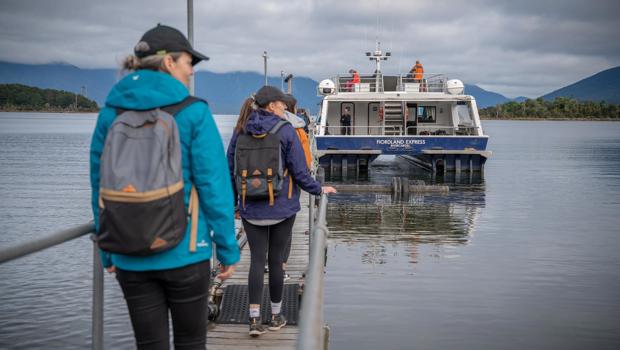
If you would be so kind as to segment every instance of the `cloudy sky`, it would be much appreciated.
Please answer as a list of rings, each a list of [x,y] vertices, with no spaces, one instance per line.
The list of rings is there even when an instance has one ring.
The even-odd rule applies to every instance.
[[[536,97],[605,69],[620,65],[620,0],[470,0],[464,1],[424,0],[278,0],[194,0],[195,47],[211,57],[211,61],[199,64],[198,68],[218,72],[249,70],[263,73],[262,51],[268,50],[270,75],[279,76],[281,70],[319,80],[356,67],[363,72],[375,70],[363,53],[373,49],[378,38],[383,48],[392,52],[392,58],[384,64],[384,72],[405,72],[419,58],[428,72],[441,73],[513,97],[521,95]],[[187,31],[187,9],[185,0],[105,0],[0,0],[0,60],[25,63],[65,62],[84,68],[114,68],[128,54],[144,32],[159,22]]]

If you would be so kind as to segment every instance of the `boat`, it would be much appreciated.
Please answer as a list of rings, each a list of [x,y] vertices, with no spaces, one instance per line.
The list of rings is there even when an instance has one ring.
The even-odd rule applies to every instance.
[[[383,52],[378,41],[375,51],[366,53],[369,59],[375,62],[375,71],[371,74],[359,74],[354,71],[321,81],[318,86],[318,94],[322,97],[314,131],[315,153],[321,167],[331,176],[344,176],[369,170],[372,161],[381,155],[396,155],[433,173],[464,172],[483,174],[486,161],[492,154],[486,149],[489,137],[483,131],[474,97],[465,94],[463,82],[457,79],[449,79],[445,74],[425,73],[421,76],[409,74],[382,74],[381,63],[391,57],[390,52]],[[340,118],[346,108],[351,114],[351,127],[340,126]]]

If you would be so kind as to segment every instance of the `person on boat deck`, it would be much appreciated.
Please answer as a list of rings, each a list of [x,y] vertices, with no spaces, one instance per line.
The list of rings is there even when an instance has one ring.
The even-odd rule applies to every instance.
[[[293,181],[289,196],[285,190],[270,203],[270,199],[247,199],[243,201],[235,186],[235,200],[246,234],[250,250],[250,268],[248,276],[249,332],[250,336],[256,337],[266,332],[260,316],[260,308],[263,295],[264,269],[265,263],[268,259],[269,271],[269,290],[272,313],[268,328],[273,331],[281,329],[287,322],[281,311],[284,284],[283,279],[283,260],[296,215],[300,208],[300,188],[314,195],[336,193],[335,189],[329,186],[321,187],[320,183],[310,176],[302,146],[291,123],[285,123],[276,133],[280,140],[281,159],[290,176],[283,177],[282,189],[289,188],[289,181]],[[263,86],[254,96],[256,108],[248,111],[247,119],[243,116],[245,123],[240,130],[235,129],[227,151],[229,169],[231,179],[235,178],[235,168],[236,146],[241,134],[264,135],[285,118],[287,96],[277,88],[270,86]]]
[[[409,73],[413,77],[413,81],[416,82],[421,83],[423,78],[424,72],[423,66],[418,59],[415,64],[412,68]]]
[[[344,135],[351,135],[351,121],[352,117],[351,115],[350,108],[346,106],[340,118],[341,130],[341,134]]]
[[[181,148],[181,162],[185,209],[189,205],[190,191],[195,186],[200,207],[197,223],[197,247],[193,249],[190,240],[190,223],[179,244],[167,250],[142,256],[101,251],[102,266],[110,273],[115,272],[127,304],[138,349],[170,349],[169,317],[172,321],[175,349],[206,349],[208,294],[212,245],[216,242],[217,256],[224,270],[218,277],[223,281],[231,276],[240,255],[235,235],[232,185],[226,170],[227,165],[221,138],[208,104],[203,101],[196,101],[178,112],[175,117]],[[134,49],[134,54],[127,57],[123,64],[123,69],[131,72],[112,88],[98,116],[90,148],[90,174],[94,220],[97,234],[101,235],[102,221],[107,217],[99,205],[100,197],[101,161],[106,138],[117,115],[116,109],[146,111],[180,103],[189,97],[188,87],[194,65],[208,58],[194,50],[183,34],[175,28],[159,25],[144,34]]]
[[[354,69],[350,69],[348,73],[352,75],[352,79],[346,82],[345,85],[345,89],[346,91],[353,92],[355,88],[355,85],[360,83],[361,81],[359,73]]]
[[[303,108],[299,108],[295,114],[304,121],[305,125],[303,128],[306,133],[309,133],[309,127],[311,122],[309,116],[308,117],[308,112],[304,109]]]

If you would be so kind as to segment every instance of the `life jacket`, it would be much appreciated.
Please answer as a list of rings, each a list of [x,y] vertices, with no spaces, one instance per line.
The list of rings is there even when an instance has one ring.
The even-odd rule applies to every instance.
[[[99,246],[102,250],[119,254],[143,256],[150,255],[173,248],[183,239],[187,225],[187,217],[191,214],[190,250],[195,252],[198,214],[198,197],[195,187],[191,190],[189,214],[185,207],[180,137],[174,116],[188,106],[199,101],[206,101],[190,96],[179,103],[164,107],[148,110],[132,110],[116,109],[117,115],[107,133],[101,157],[100,170],[100,189],[99,204],[100,228],[97,240]]]
[[[353,75],[352,83],[355,84],[360,83],[361,81],[360,76],[358,72],[355,72]]]

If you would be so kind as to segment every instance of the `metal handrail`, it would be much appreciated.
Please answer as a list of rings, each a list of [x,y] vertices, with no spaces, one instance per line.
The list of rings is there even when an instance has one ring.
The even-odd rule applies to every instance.
[[[383,92],[387,91],[385,78],[397,79],[395,89],[389,88],[389,91],[404,92],[437,92],[446,93],[448,89],[446,85],[448,78],[445,74],[437,73],[421,73],[423,79],[415,79],[415,74],[409,73],[389,74],[377,73],[359,74],[360,79],[359,83],[353,84],[353,75],[349,73],[343,73],[331,78],[335,84],[337,92]]]
[[[325,131],[329,132],[329,135],[336,136],[348,136],[341,134],[341,128],[351,128],[353,135],[360,136],[379,136],[383,135],[392,136],[402,135],[403,130],[402,126],[398,125],[387,125],[365,126],[350,126],[346,127],[342,126],[331,125],[329,126],[317,126],[318,131],[320,136],[325,136]],[[376,130],[380,134],[364,133],[356,133],[357,129],[366,131],[367,129]],[[338,133],[331,133],[335,131]],[[320,134],[322,131],[323,135]]]
[[[0,264],[14,260],[32,253],[38,252],[63,243],[95,232],[95,227],[93,222],[89,222],[72,228],[60,231],[38,240],[19,244],[8,248],[0,249]],[[103,268],[101,262],[97,245],[93,238],[93,290],[92,313],[92,350],[98,350],[103,349]]]
[[[301,306],[299,324],[299,333],[297,341],[297,349],[306,350],[313,350],[325,348],[326,338],[323,315],[323,300],[324,270],[328,230],[326,226],[327,197],[324,193],[320,198],[320,202],[316,214],[316,219],[310,233],[310,254],[304,289],[303,297]]]

